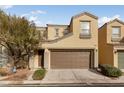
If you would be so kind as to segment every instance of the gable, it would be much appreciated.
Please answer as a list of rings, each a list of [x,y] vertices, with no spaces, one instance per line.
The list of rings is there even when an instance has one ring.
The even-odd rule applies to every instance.
[[[74,22],[77,21],[79,21],[77,22],[84,21],[94,21],[94,24],[97,24],[97,21],[98,17],[94,15],[87,12],[83,12],[83,13],[78,14],[74,16],[71,18],[70,27],[73,27],[75,23],[76,24],[78,24]],[[79,27],[79,24],[78,25]]]
[[[124,22],[118,19],[115,19],[107,23],[109,25],[113,25],[114,23],[115,27],[117,25],[124,25]]]
[[[117,27],[115,26],[119,27],[123,27],[124,25],[124,24],[123,24],[119,22],[115,21],[107,25],[108,30],[109,29],[113,27]]]
[[[87,12],[83,12],[85,13],[81,13],[76,15],[72,17],[73,19],[86,15],[95,19],[98,19],[98,17],[94,15]]]

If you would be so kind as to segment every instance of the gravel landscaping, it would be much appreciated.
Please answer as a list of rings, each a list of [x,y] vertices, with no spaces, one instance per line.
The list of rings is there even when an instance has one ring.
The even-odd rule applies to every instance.
[[[29,75],[30,75],[31,71],[27,69],[19,69],[21,70],[17,70],[17,72],[11,75],[8,75],[7,78],[3,79],[4,80],[9,80],[12,81],[10,80],[14,81],[18,81],[27,80]]]

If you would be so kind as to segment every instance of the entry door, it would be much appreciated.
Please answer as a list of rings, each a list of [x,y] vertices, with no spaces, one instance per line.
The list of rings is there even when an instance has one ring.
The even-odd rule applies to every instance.
[[[44,50],[39,50],[38,53],[38,66],[43,68],[44,66]]]

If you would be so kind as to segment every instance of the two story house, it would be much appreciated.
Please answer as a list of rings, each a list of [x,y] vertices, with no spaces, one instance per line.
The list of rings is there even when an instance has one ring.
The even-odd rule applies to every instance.
[[[123,69],[124,69],[124,22],[120,20],[116,19],[114,20],[104,24],[103,26],[99,28],[98,34],[98,38],[99,42],[98,41],[99,46],[98,44],[99,48],[99,64],[109,64],[118,68]]]
[[[38,29],[41,30],[42,30],[44,34],[43,35],[44,39],[43,40],[39,45],[39,49],[36,52],[31,58],[30,62],[30,66],[32,69],[36,68],[40,68],[42,67],[48,69],[87,69],[94,68],[98,67],[98,17],[87,12],[85,12],[76,15],[72,17],[69,25],[48,24],[47,23],[47,27],[42,27]]]

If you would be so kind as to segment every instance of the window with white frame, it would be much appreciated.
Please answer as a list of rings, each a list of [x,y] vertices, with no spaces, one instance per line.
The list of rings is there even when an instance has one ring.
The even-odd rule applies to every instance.
[[[59,37],[59,28],[55,28],[56,33],[55,37]]]
[[[81,30],[80,34],[83,35],[90,35],[90,22],[88,21],[82,21],[80,22],[81,26]]]
[[[120,27],[112,27],[112,38],[116,38],[120,37]]]

